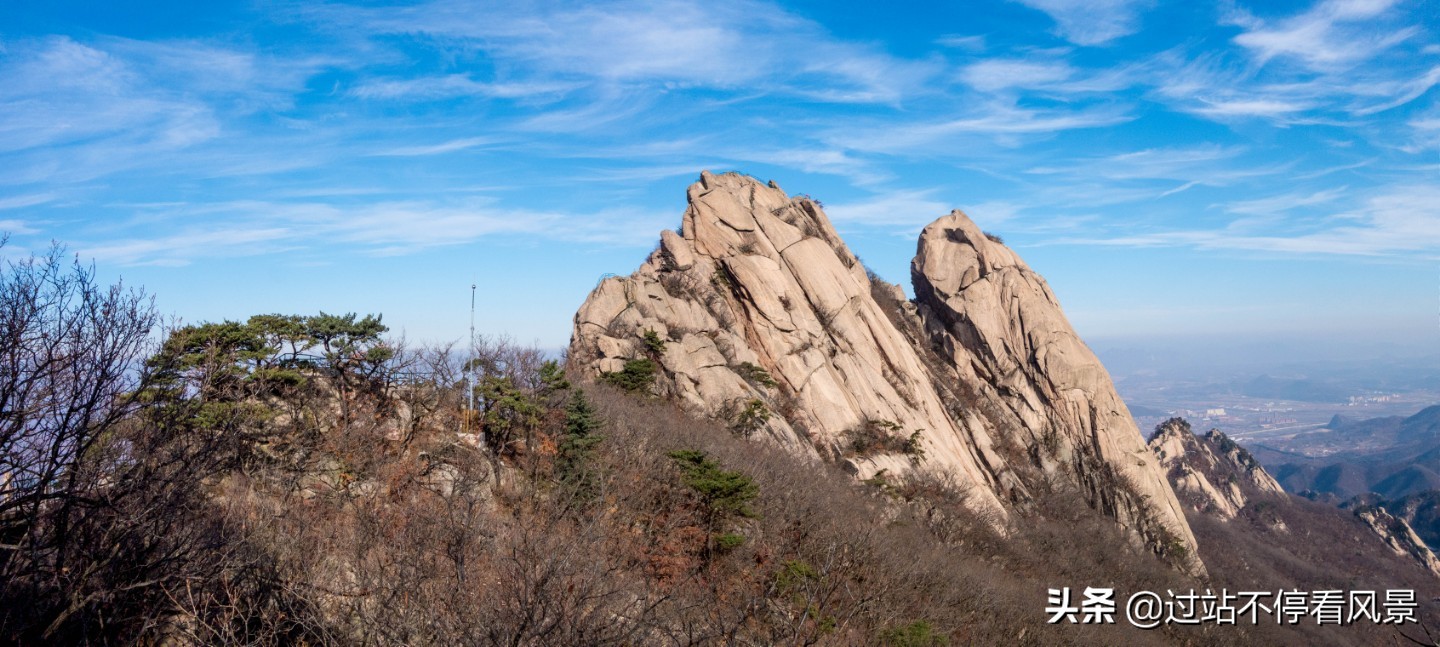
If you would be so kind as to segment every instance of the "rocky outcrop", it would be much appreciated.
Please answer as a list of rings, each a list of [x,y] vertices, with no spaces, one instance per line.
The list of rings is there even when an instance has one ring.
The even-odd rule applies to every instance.
[[[1035,488],[1069,484],[1153,546],[1182,556],[1192,570],[1200,571],[1193,538],[1177,500],[1097,359],[1074,334],[1045,282],[1004,245],[989,238],[958,210],[925,228],[912,269],[917,299],[907,303],[901,289],[873,279],[841,240],[818,204],[739,174],[705,174],[690,187],[681,232],[662,232],[659,246],[633,275],[602,280],[577,313],[569,357],[572,366],[594,378],[645,364],[659,367],[652,392],[678,401],[699,414],[727,421],[737,432],[767,439],[794,453],[843,464],[861,478],[897,478],[924,472],[953,482],[967,491],[971,507],[1002,524],[1016,502],[1024,502]]]
[[[1245,507],[1265,499],[1270,505],[1291,506],[1290,496],[1247,450],[1221,432],[1213,429],[1202,436],[1194,434],[1188,422],[1180,418],[1171,418],[1157,427],[1147,444],[1162,466],[1179,499],[1199,513],[1212,515],[1226,521],[1236,518]],[[1440,576],[1440,560],[1403,516],[1394,515],[1373,500],[1358,497],[1345,506],[1375,534],[1389,551],[1399,556],[1414,560],[1431,573]],[[1283,533],[1291,532],[1280,514],[1251,514],[1251,520],[1268,524],[1271,530]]]
[[[1101,363],[1075,333],[1045,281],[997,239],[983,232],[958,210],[923,229],[911,268],[918,313],[924,324],[927,340],[945,356],[944,368],[959,384],[970,385],[992,420],[1002,421],[1010,441],[1021,445],[1046,473],[1066,473],[1073,477],[1092,503],[1127,525],[1140,528],[1162,527],[1170,540],[1194,549],[1180,506]]]
[[[1367,524],[1382,540],[1391,551],[1400,556],[1414,559],[1436,576],[1440,576],[1440,560],[1405,520],[1389,513],[1385,508],[1376,506],[1365,506],[1354,509],[1355,515]]]
[[[1158,426],[1148,444],[1164,469],[1171,484],[1182,501],[1200,512],[1213,514],[1223,519],[1232,519],[1255,498],[1262,496],[1288,498],[1282,488],[1248,451],[1217,430],[1211,430],[1201,437],[1194,434],[1188,422],[1179,418],[1173,418]]]

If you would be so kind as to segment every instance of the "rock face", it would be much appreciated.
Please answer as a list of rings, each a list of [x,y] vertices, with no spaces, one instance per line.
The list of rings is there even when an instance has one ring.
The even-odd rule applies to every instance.
[[[1242,447],[1217,430],[1211,430],[1202,437],[1195,435],[1187,421],[1174,417],[1158,427],[1148,444],[1164,468],[1180,499],[1198,512],[1209,513],[1226,520],[1231,519],[1257,496],[1288,497],[1276,480]]]
[[[1397,555],[1414,559],[1436,576],[1440,576],[1440,560],[1404,519],[1392,515],[1382,507],[1365,506],[1355,510],[1355,514],[1369,526],[1384,542]]]
[[[924,229],[912,268],[917,300],[907,303],[902,289],[873,279],[843,243],[818,204],[742,175],[704,173],[690,189],[681,232],[662,231],[660,245],[633,275],[602,280],[575,316],[570,365],[595,378],[647,359],[660,368],[651,392],[678,401],[696,413],[729,422],[737,432],[767,439],[796,454],[843,464],[861,478],[938,477],[966,489],[971,507],[1003,526],[1013,505],[1024,502],[1035,487],[1067,483],[1158,550],[1181,555],[1191,571],[1201,572],[1193,538],[1179,503],[1097,359],[1073,333],[1049,287],[1008,248],[988,237],[958,210]]]
[[[1291,505],[1290,496],[1247,450],[1216,429],[1201,436],[1194,434],[1188,422],[1180,418],[1173,418],[1158,426],[1148,444],[1164,468],[1180,500],[1199,513],[1212,515],[1226,521],[1236,518],[1246,506],[1262,498],[1283,506]],[[1413,559],[1433,574],[1440,576],[1440,560],[1404,517],[1393,515],[1383,507],[1357,499],[1350,507],[1353,514],[1378,536],[1388,550],[1402,557]],[[1274,531],[1290,532],[1284,522],[1276,517],[1269,520]]]

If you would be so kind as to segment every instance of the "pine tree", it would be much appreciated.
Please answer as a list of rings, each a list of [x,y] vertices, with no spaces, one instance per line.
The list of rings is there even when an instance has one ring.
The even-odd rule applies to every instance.
[[[586,463],[593,448],[604,438],[595,432],[602,426],[592,406],[580,391],[575,390],[566,408],[564,430],[559,444],[556,465],[556,476],[563,483],[587,490],[593,486],[589,472],[586,468]]]

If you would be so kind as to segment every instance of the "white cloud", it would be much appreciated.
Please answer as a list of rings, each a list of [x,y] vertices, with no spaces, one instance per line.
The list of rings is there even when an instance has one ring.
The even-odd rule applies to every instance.
[[[154,91],[126,62],[103,51],[62,37],[16,45],[0,64],[0,152],[25,150],[107,138],[136,145],[149,143],[167,147],[181,147],[216,136],[220,128],[207,105],[185,97],[170,97]]]
[[[584,3],[559,3],[542,11],[525,4],[498,6],[477,12],[469,2],[439,0],[407,8],[368,9],[328,6],[307,11],[319,23],[357,29],[366,34],[419,34],[451,43],[461,50],[481,51],[512,72],[506,84],[480,82],[461,75],[422,80],[418,83],[381,79],[364,82],[356,92],[371,96],[399,96],[409,91],[420,97],[496,93],[498,87],[510,87],[512,95],[553,90],[554,84],[590,81],[614,86],[634,83],[717,88],[757,87],[772,91],[801,93],[821,101],[894,103],[923,88],[922,82],[940,70],[936,64],[895,58],[871,47],[834,38],[820,26],[769,3],[745,1],[716,4],[696,0],[628,1],[596,6]],[[803,82],[775,83],[784,79]]]
[[[1311,105],[1273,98],[1252,97],[1238,98],[1216,98],[1200,96],[1196,98],[1200,105],[1192,105],[1186,111],[1199,115],[1214,118],[1243,117],[1280,117],[1305,112],[1313,107]]]
[[[1213,250],[1240,250],[1264,253],[1363,256],[1388,256],[1407,255],[1433,259],[1440,248],[1440,186],[1399,186],[1385,188],[1363,202],[1359,208],[1313,220],[1322,223],[1323,227],[1308,232],[1286,235],[1278,233],[1245,233],[1246,227],[1211,230],[1175,231],[1107,238],[1067,239],[1059,242],[1120,246],[1155,247],[1179,246]],[[1316,205],[1324,203],[1331,197],[1322,193],[1314,200]]]
[[[1268,197],[1237,201],[1219,205],[1227,212],[1260,216],[1270,216],[1302,208],[1332,203],[1347,192],[1348,187],[1336,187],[1331,189],[1312,192],[1292,192]]]
[[[176,90],[187,95],[203,97],[218,110],[246,114],[261,110],[283,110],[292,107],[295,95],[304,90],[306,81],[320,69],[337,63],[338,59],[327,56],[280,57],[193,40],[145,41],[111,37],[97,39],[94,46],[121,60],[153,89]]]
[[[1261,120],[1282,125],[1352,121],[1409,104],[1426,95],[1440,83],[1440,64],[1402,65],[1398,62],[1413,63],[1416,55],[1399,51],[1387,52],[1385,60],[1373,59],[1380,50],[1351,47],[1351,54],[1335,53],[1348,47],[1340,42],[1333,52],[1328,44],[1315,46],[1330,54],[1311,56],[1303,65],[1262,65],[1270,56],[1299,61],[1295,55],[1258,54],[1261,65],[1243,63],[1214,50],[1191,57],[1177,48],[1158,55],[1138,73],[1151,80],[1154,90],[1151,96],[1176,110],[1226,124],[1244,120]],[[1389,33],[1386,27],[1366,25],[1366,29],[1379,33]],[[1245,24],[1256,25],[1261,22],[1248,18]]]
[[[372,154],[378,156],[412,157],[436,155],[482,147],[495,143],[498,139],[491,137],[466,137],[430,145],[407,146],[388,149]]]
[[[1357,84],[1353,89],[1359,94],[1369,97],[1380,97],[1384,99],[1381,103],[1352,108],[1351,113],[1362,116],[1377,113],[1407,104],[1427,93],[1440,82],[1440,66],[1435,66],[1423,75],[1410,79],[1399,79],[1387,80],[1376,83]]]
[[[431,76],[412,78],[382,78],[365,81],[350,91],[352,95],[365,99],[399,99],[415,101],[448,99],[469,96],[509,99],[514,99],[546,96],[557,97],[581,87],[581,83],[552,81],[489,83],[476,81],[467,74],[452,74],[441,76]]]
[[[326,63],[318,57],[274,58],[244,50],[191,41],[147,42],[98,35],[83,43],[69,37],[54,36],[49,38],[12,41],[0,61],[0,154],[6,157],[0,168],[0,183],[52,185],[77,182],[143,168],[190,172],[215,169],[198,164],[197,151],[211,150],[205,161],[222,161],[211,146],[234,144],[240,149],[255,147],[254,140],[242,136],[246,121],[262,111],[271,115],[293,109],[296,94],[304,91],[306,81]],[[273,146],[264,150],[265,166],[302,156],[293,151],[278,156]]]
[[[1024,59],[987,59],[966,67],[960,74],[962,80],[978,90],[989,92],[1012,88],[1033,88],[1051,86],[1071,78],[1075,71],[1067,64],[1059,62],[1042,62]]]
[[[102,263],[121,265],[185,266],[199,258],[214,258],[279,253],[288,248],[280,244],[293,236],[289,228],[257,228],[249,226],[235,226],[215,229],[210,228],[172,233],[152,238],[130,238],[78,246],[77,253],[81,256]]]
[[[1138,31],[1141,11],[1150,5],[1149,0],[1016,0],[1022,4],[1044,12],[1056,22],[1059,35],[1079,45],[1100,45]]]
[[[1408,152],[1415,153],[1431,150],[1440,150],[1440,113],[1433,112],[1428,115],[1411,120],[1406,123],[1410,130],[1410,140],[1404,149]]]
[[[16,219],[4,219],[0,221],[0,241],[10,235],[23,235],[36,233],[38,230],[28,225],[24,221]]]
[[[1101,179],[1119,182],[1154,180],[1177,180],[1212,186],[1228,185],[1242,179],[1276,173],[1276,169],[1267,167],[1247,168],[1238,163],[1237,159],[1246,152],[1246,148],[1234,146],[1199,145],[1185,148],[1153,148],[1099,157],[1069,159],[1058,165],[1034,167],[1025,172],[1033,175],[1060,176],[1090,181]],[[1175,193],[1182,189],[1166,192]]]
[[[1382,17],[1396,4],[1396,0],[1324,0],[1305,12],[1271,25],[1246,13],[1238,12],[1229,19],[1246,30],[1234,38],[1234,42],[1250,50],[1253,56],[1262,64],[1274,58],[1290,58],[1312,68],[1323,69],[1349,65],[1366,60],[1419,34],[1418,28],[1408,27],[1393,29],[1367,27],[1356,24]]]
[[[800,170],[809,173],[821,173],[845,177],[858,186],[873,186],[892,179],[892,175],[879,169],[875,164],[858,158],[844,151],[831,148],[812,148],[797,147],[793,148],[761,150],[745,149],[731,149],[724,154],[737,160],[752,161]]]
[[[920,190],[902,190],[876,196],[866,200],[827,205],[824,211],[837,223],[898,229],[909,233],[950,212],[955,207],[933,198],[936,189]]]
[[[42,193],[40,194],[33,194],[13,196],[4,198],[0,198],[0,210],[16,209],[44,204],[54,200],[55,196],[48,193]]]
[[[906,123],[869,125],[850,124],[825,135],[826,140],[845,149],[890,153],[919,150],[942,152],[946,143],[958,137],[969,136],[1010,139],[1020,136],[1048,136],[1061,131],[1109,126],[1129,121],[1134,118],[1121,108],[1106,106],[1070,110],[1025,108],[1001,102],[990,102],[969,107],[965,115],[950,119]]]
[[[652,245],[656,233],[674,220],[674,214],[659,214],[645,209],[623,208],[573,212],[549,211],[505,206],[484,195],[450,200],[396,200],[352,205],[315,201],[285,202],[258,200],[162,205],[139,214],[134,221],[152,234],[114,235],[119,229],[107,230],[108,241],[76,244],[80,255],[115,265],[185,266],[200,259],[272,255],[344,244],[361,254],[376,256],[410,255],[437,248],[468,244],[493,236],[518,235],[533,238],[590,244],[638,246]]]
[[[935,43],[940,46],[944,47],[973,52],[980,52],[985,50],[987,46],[987,40],[985,36],[981,35],[946,35],[936,39]]]
[[[983,226],[992,227],[1013,220],[1025,207],[1013,202],[1002,200],[993,200],[967,205],[962,210],[975,221]]]

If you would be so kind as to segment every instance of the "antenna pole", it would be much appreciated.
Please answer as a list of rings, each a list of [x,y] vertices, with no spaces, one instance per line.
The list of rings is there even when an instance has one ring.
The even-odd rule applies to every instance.
[[[469,344],[470,356],[469,365],[467,371],[467,383],[468,403],[469,409],[472,415],[475,408],[474,397],[474,387],[470,380],[470,376],[473,375],[475,355],[476,351],[475,346],[475,318],[476,284],[472,279],[471,292],[470,323],[469,330]]]

